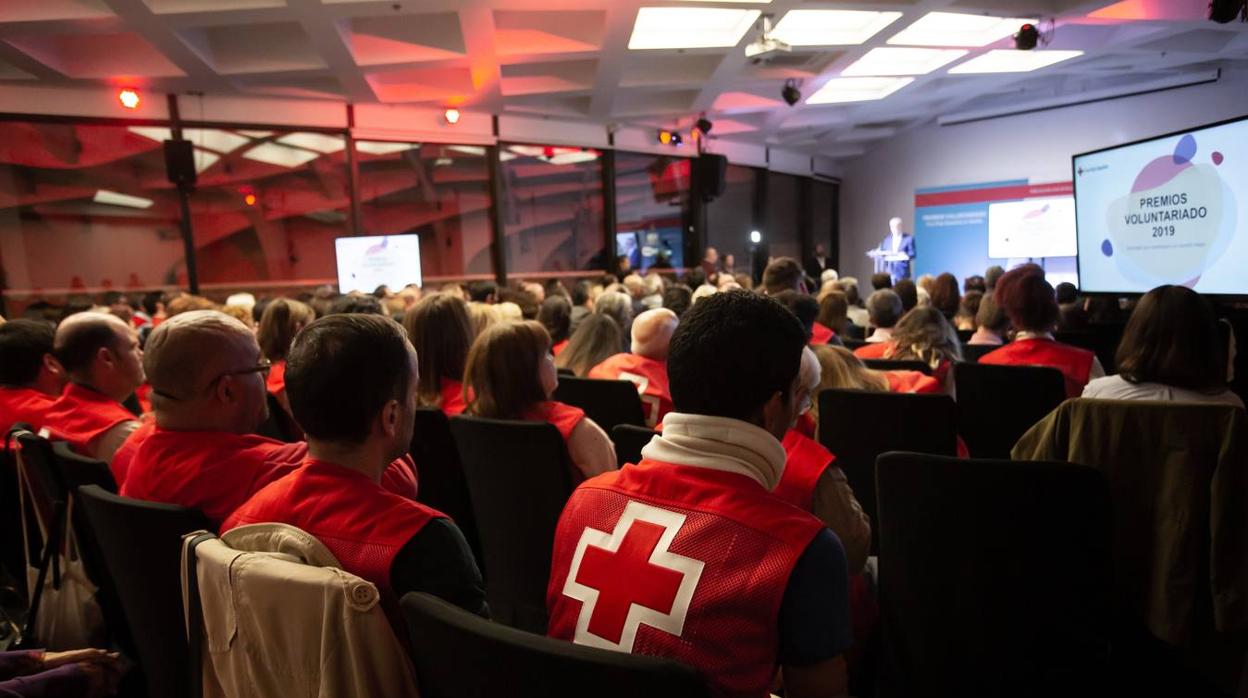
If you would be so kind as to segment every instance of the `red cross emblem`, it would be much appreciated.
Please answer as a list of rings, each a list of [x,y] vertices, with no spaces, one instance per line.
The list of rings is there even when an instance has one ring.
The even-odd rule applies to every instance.
[[[628,504],[611,534],[587,527],[579,540],[563,590],[564,595],[582,602],[573,640],[577,643],[628,652],[632,650],[638,628],[641,623],[677,636],[682,634],[686,614],[704,566],[702,561],[672,553],[668,548],[687,518],[682,514],[633,501]]]

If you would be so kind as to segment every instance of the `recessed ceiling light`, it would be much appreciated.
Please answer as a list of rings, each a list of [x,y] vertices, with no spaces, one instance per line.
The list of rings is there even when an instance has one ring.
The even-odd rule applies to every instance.
[[[760,10],[717,8],[655,7],[642,7],[638,11],[628,49],[665,49],[731,47],[736,46],[759,17]]]
[[[1026,51],[1001,49],[987,52],[952,68],[948,72],[952,74],[975,74],[1027,72],[1055,64],[1082,55],[1084,51],[1074,50],[1040,50]]]
[[[888,12],[837,10],[791,10],[772,29],[771,37],[793,45],[856,45],[864,42],[902,16],[902,12]]]
[[[446,150],[459,153],[465,155],[479,157],[484,157],[486,154],[486,150],[484,147],[476,146],[447,146]]]
[[[316,133],[293,133],[277,138],[278,142],[326,154],[337,152],[345,149],[345,140],[340,136],[335,137]]]
[[[877,100],[885,97],[913,82],[913,78],[905,77],[846,77],[832,79],[806,100],[806,104],[825,104]]]
[[[842,76],[898,76],[927,74],[967,54],[968,50],[958,49],[880,47],[873,49],[842,71]]]
[[[967,14],[940,12],[930,12],[888,40],[888,44],[931,46],[954,46],[975,47],[984,46],[1014,34],[1023,23],[1035,24],[1037,20],[1024,18],[1006,18]]]
[[[408,143],[388,142],[364,141],[356,141],[355,146],[357,151],[375,155],[384,155],[402,152],[418,147],[418,146]]]
[[[277,166],[289,168],[297,167],[319,157],[318,153],[302,149],[285,146],[270,142],[264,142],[243,153],[244,158]]]
[[[588,162],[597,161],[599,156],[596,152],[590,151],[577,151],[573,152],[566,152],[557,154],[549,158],[549,163],[557,165],[567,165]]]
[[[154,201],[146,198],[124,194],[107,190],[97,190],[92,200],[96,203],[134,208],[145,209],[149,208],[154,205]]]

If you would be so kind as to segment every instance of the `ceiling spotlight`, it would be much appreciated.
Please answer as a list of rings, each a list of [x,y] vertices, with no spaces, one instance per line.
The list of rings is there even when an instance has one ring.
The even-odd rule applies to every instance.
[[[450,125],[454,125],[459,122],[461,114],[459,110],[454,108],[449,108],[445,110],[444,115],[445,121]]]
[[[136,109],[140,103],[140,96],[136,89],[126,88],[119,91],[118,98],[123,107],[130,109]]]
[[[802,99],[802,95],[794,79],[787,79],[781,92],[782,99],[790,106],[793,106]]]
[[[1024,23],[1014,37],[1015,48],[1019,50],[1030,50],[1035,48],[1039,40],[1040,36],[1039,32],[1035,25],[1028,23]]]
[[[713,126],[713,124],[703,113],[695,123],[697,130],[704,135],[709,133]]]

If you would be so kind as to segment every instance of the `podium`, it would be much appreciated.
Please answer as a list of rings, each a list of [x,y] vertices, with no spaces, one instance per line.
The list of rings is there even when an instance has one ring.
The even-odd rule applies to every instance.
[[[911,256],[903,252],[899,251],[895,252],[878,248],[867,251],[865,255],[874,260],[874,273],[887,272],[891,275],[892,271],[889,267],[890,264],[898,262],[908,262],[912,260]],[[898,280],[894,278],[894,282]]]

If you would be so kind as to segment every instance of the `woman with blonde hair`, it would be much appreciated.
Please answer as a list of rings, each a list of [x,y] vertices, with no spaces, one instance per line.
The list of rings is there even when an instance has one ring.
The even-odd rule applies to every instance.
[[[593,367],[619,352],[623,340],[617,323],[608,315],[597,313],[591,313],[582,321],[563,349],[555,358],[555,367],[570,370],[574,375],[585,377]]]
[[[832,345],[812,347],[821,367],[821,380],[814,399],[814,411],[817,417],[817,394],[825,389],[844,389],[877,392],[922,393],[938,393],[942,391],[939,381],[918,371],[898,370],[880,371],[867,368],[860,358],[844,347]]]
[[[550,399],[559,382],[551,351],[551,339],[545,328],[535,321],[494,324],[476,339],[468,355],[464,378],[465,398],[468,402],[467,414],[498,419],[545,421],[555,426],[565,441],[570,459],[576,470],[573,475],[577,482],[616,468],[616,457],[612,443],[603,430],[580,409]]]
[[[931,306],[919,306],[906,313],[897,323],[889,341],[876,345],[868,345],[873,350],[868,353],[865,346],[856,352],[860,358],[878,358],[896,360],[910,360],[923,362],[932,368],[933,375],[948,388],[946,380],[953,362],[962,359],[961,345],[954,329],[939,310]]]

